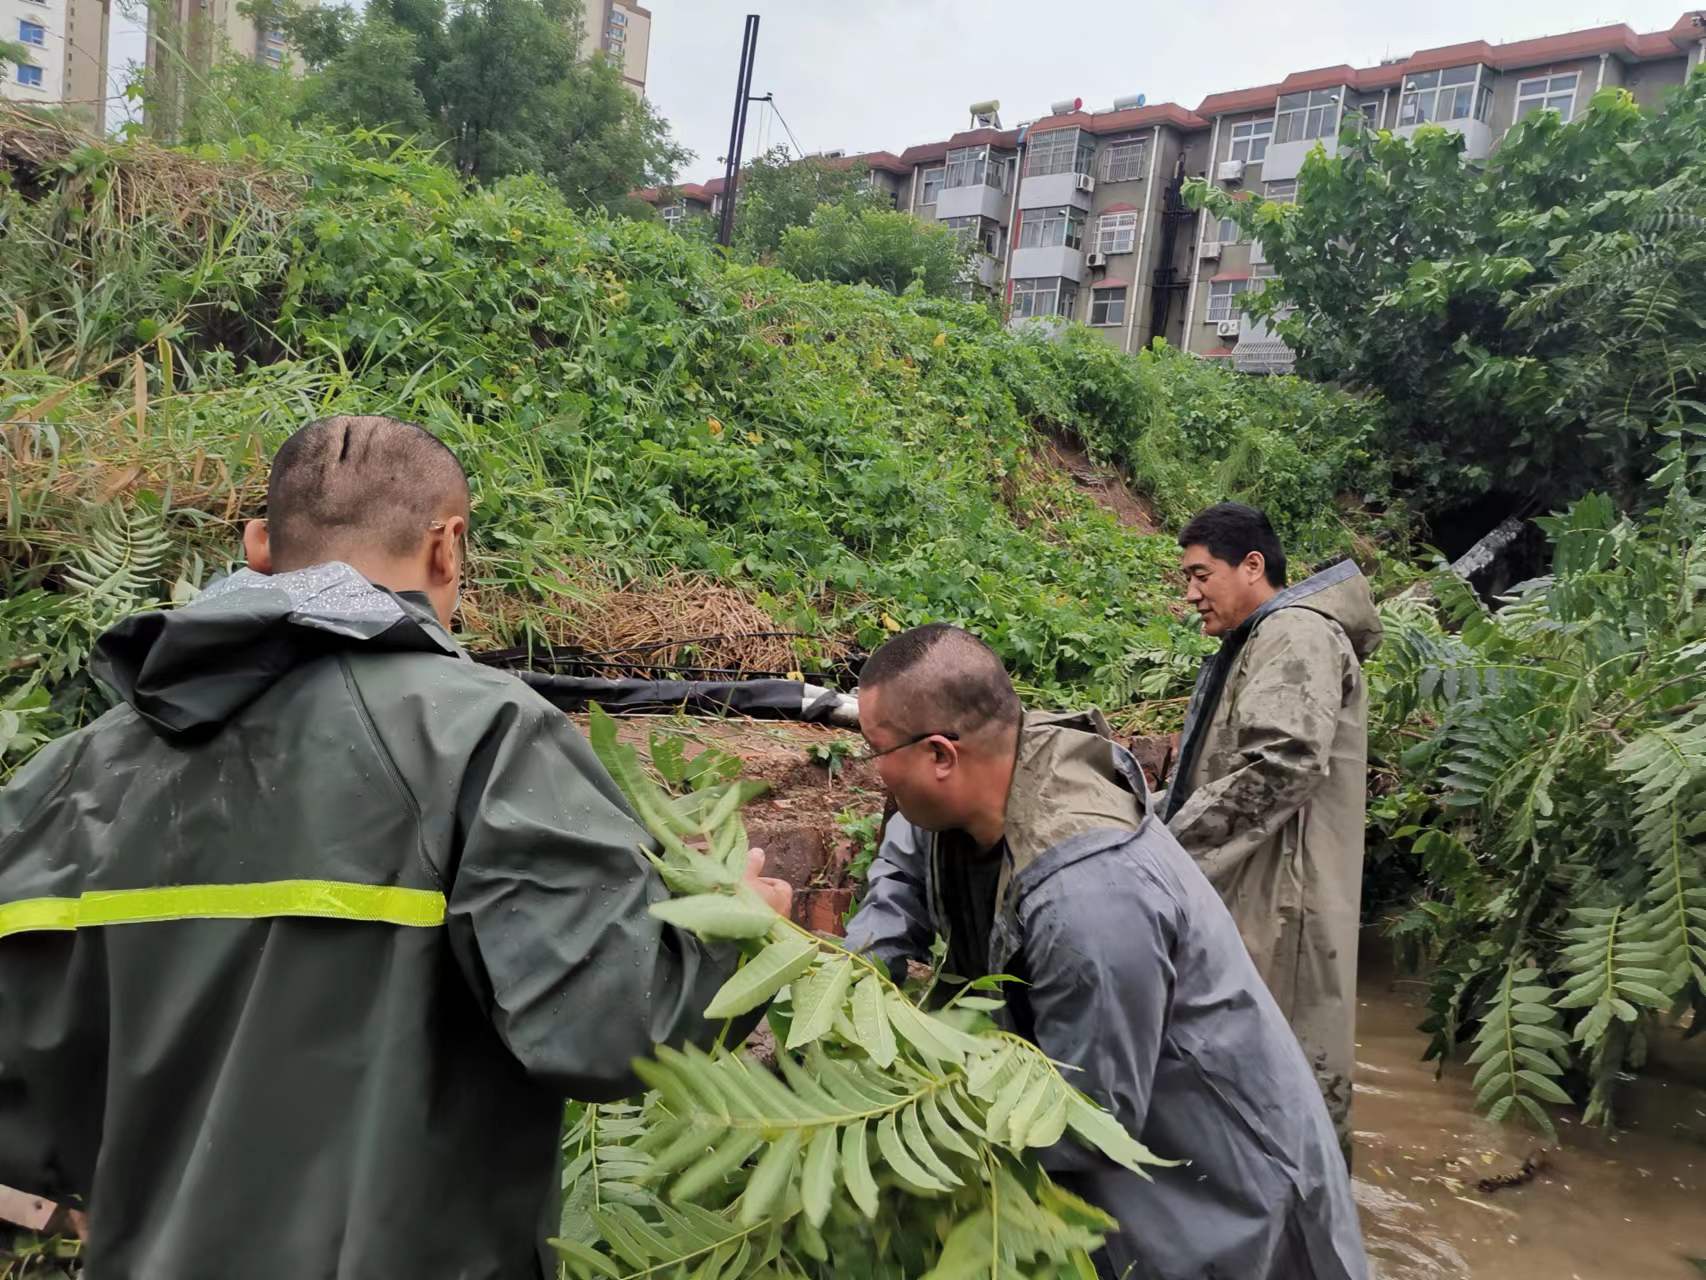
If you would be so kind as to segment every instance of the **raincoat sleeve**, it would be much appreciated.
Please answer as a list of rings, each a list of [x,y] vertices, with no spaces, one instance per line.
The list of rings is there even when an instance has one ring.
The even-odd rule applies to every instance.
[[[1227,730],[1237,756],[1229,772],[1194,789],[1168,824],[1171,831],[1217,889],[1226,883],[1242,863],[1264,847],[1308,800],[1326,777],[1344,691],[1345,659],[1327,621],[1306,610],[1285,608],[1262,624],[1251,639],[1242,666],[1246,675],[1224,695],[1233,699]]]
[[[723,1023],[703,1020],[702,1011],[735,967],[735,950],[704,945],[692,935],[658,921],[647,908],[669,894],[640,850],[651,843],[578,730],[560,713],[532,698],[505,705],[468,763],[458,800],[459,860],[448,888],[447,922],[456,958],[509,1049],[530,1074],[578,1100],[603,1101],[630,1095],[640,1088],[629,1064],[659,1044],[712,1043]]]
[[[907,960],[927,961],[935,933],[928,906],[926,855],[916,829],[897,813],[886,825],[880,848],[869,869],[867,887],[859,909],[847,927],[845,943],[854,952],[871,954],[886,963],[897,981],[904,977]]]
[[[1024,990],[1036,1043],[1050,1058],[1077,1069],[1065,1073],[1066,1080],[1110,1111],[1133,1136],[1144,1132],[1176,977],[1172,957],[1178,931],[1176,899],[1168,888],[1140,867],[1125,868],[1115,878],[1093,869],[1104,864],[1092,859],[1066,867],[1033,890],[1022,905],[1023,963],[1029,985]],[[1107,1163],[1069,1140],[1046,1151],[1043,1166],[1057,1172],[1090,1169]]]

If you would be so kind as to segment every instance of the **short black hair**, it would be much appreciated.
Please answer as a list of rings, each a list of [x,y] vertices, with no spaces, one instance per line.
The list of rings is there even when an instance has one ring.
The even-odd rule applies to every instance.
[[[278,449],[269,476],[266,518],[274,562],[288,569],[347,557],[354,551],[377,549],[394,556],[407,555],[419,545],[432,521],[457,504],[466,513],[469,482],[453,451],[421,426],[389,417],[338,415],[317,420],[298,430]]]
[[[1264,558],[1266,579],[1276,590],[1286,586],[1286,557],[1279,540],[1266,514],[1259,509],[1235,502],[1223,502],[1204,509],[1188,522],[1177,537],[1180,548],[1203,545],[1213,557],[1236,566],[1252,551],[1260,552]]]
[[[949,624],[933,623],[902,632],[879,647],[867,660],[859,673],[862,690],[904,681],[909,693],[907,718],[918,722],[896,726],[908,732],[952,732],[971,735],[990,725],[1017,726],[1022,718],[1022,705],[1001,660],[990,647],[972,633]]]

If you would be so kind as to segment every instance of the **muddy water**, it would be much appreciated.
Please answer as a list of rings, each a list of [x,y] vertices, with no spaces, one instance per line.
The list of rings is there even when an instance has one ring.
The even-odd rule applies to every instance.
[[[1422,984],[1394,977],[1376,943],[1363,956],[1357,1039],[1355,1191],[1376,1276],[1390,1280],[1701,1280],[1706,1270],[1706,1077],[1699,1058],[1681,1058],[1633,1085],[1621,1106],[1627,1128],[1614,1136],[1562,1122],[1559,1145],[1543,1152],[1544,1165],[1531,1181],[1488,1194],[1475,1187],[1485,1177],[1517,1172],[1543,1143],[1529,1132],[1492,1126],[1472,1110],[1471,1070],[1454,1065],[1436,1082],[1432,1064],[1418,1061],[1426,1039],[1415,1031],[1425,994]]]

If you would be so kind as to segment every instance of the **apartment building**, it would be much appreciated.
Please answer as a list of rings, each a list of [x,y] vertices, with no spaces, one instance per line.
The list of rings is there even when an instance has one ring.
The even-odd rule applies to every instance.
[[[1432,123],[1463,133],[1467,160],[1484,160],[1512,125],[1531,112],[1550,108],[1571,119],[1603,87],[1624,86],[1643,107],[1655,107],[1706,58],[1705,10],[1683,15],[1669,30],[1640,34],[1622,24],[1497,45],[1476,41],[1426,50],[1361,69],[1345,64],[1297,72],[1271,84],[1212,94],[1194,109],[1132,98],[1095,112],[1074,101],[1055,105],[1048,116],[1010,131],[989,124],[902,151],[832,157],[835,163],[868,165],[872,183],[918,217],[951,225],[977,249],[971,291],[1003,297],[1014,323],[1045,323],[1056,317],[1080,321],[1123,350],[1136,351],[1160,337],[1172,345],[1253,373],[1286,370],[1293,363],[1289,349],[1241,310],[1240,298],[1274,275],[1258,243],[1245,240],[1234,223],[1185,209],[1179,192],[1186,177],[1206,177],[1228,191],[1291,199],[1306,155],[1317,145],[1333,151],[1347,115],[1405,136]],[[676,189],[675,219],[696,206],[714,212],[721,198],[721,179]]]
[[[16,102],[67,108],[98,128],[104,127],[108,44],[110,25],[110,0],[0,0],[0,38],[22,45],[26,52],[25,61],[0,67],[0,95]]]
[[[175,136],[181,125],[182,104],[192,77],[203,74],[228,54],[278,68],[284,65],[288,48],[283,32],[266,26],[239,11],[240,0],[163,0],[149,7],[144,61],[155,88],[143,117],[153,130],[167,137]]]
[[[1640,34],[1621,24],[1498,45],[1478,41],[1425,50],[1366,69],[1342,65],[1297,72],[1277,83],[1209,96],[1195,110],[1210,132],[1202,173],[1226,190],[1256,192],[1270,199],[1292,199],[1304,157],[1317,145],[1335,151],[1341,123],[1351,113],[1361,114],[1371,126],[1406,136],[1431,123],[1463,134],[1467,159],[1485,159],[1514,123],[1537,109],[1555,109],[1568,121],[1603,87],[1625,87],[1642,107],[1656,107],[1706,56],[1706,12],[1685,15],[1667,31]],[[1183,346],[1203,356],[1229,358],[1235,367],[1254,372],[1289,368],[1292,359],[1283,344],[1240,312],[1237,299],[1273,275],[1258,243],[1244,240],[1232,220],[1211,220],[1206,213],[1197,216],[1186,313],[1191,317]]]
[[[622,71],[624,81],[637,96],[645,97],[652,19],[650,10],[622,0],[583,0],[584,52],[600,51]]]

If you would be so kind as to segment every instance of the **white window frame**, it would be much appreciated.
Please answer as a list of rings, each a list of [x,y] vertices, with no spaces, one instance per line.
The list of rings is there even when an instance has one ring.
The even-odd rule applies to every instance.
[[[1103,153],[1100,178],[1105,182],[1138,181],[1145,177],[1145,162],[1147,158],[1147,141],[1142,139],[1130,139],[1110,144]],[[1116,176],[1116,157],[1121,162],[1120,171]]]
[[[1025,319],[1049,316],[1061,316],[1069,318],[1076,301],[1077,284],[1063,277],[1031,277],[1014,279],[1010,318]],[[1030,303],[1029,307],[1021,307],[1021,297]]]
[[[18,18],[18,43],[29,47],[44,48],[46,43],[45,39],[47,32],[45,25],[28,18]],[[39,34],[37,39],[29,39],[25,33],[26,28],[32,28]]]
[[[1270,202],[1286,204],[1292,204],[1296,203],[1297,183],[1295,179],[1269,181],[1264,184],[1264,198]]]
[[[1019,249],[1057,247],[1082,248],[1086,213],[1074,206],[1049,206],[1021,211]]]
[[[678,229],[680,223],[685,219],[686,213],[685,200],[679,200],[672,204],[664,206],[660,209],[662,219],[666,225],[672,229]]]
[[[1094,244],[1094,251],[1106,254],[1122,254],[1134,252],[1138,214],[1129,210],[1103,214],[1098,218]]]
[[[1274,117],[1265,117],[1258,120],[1252,120],[1233,125],[1231,133],[1232,141],[1228,159],[1245,161],[1248,165],[1261,163],[1272,140],[1275,124]]]
[[[1091,288],[1091,305],[1088,324],[1098,327],[1115,327],[1124,325],[1129,296],[1129,286],[1104,286]],[[1102,312],[1102,319],[1097,318],[1098,307]],[[1110,314],[1114,308],[1117,303],[1117,314]]]
[[[1235,218],[1229,217],[1222,217],[1217,221],[1215,240],[1223,245],[1239,244],[1244,242],[1244,235]]]
[[[930,168],[925,168],[921,174],[919,205],[932,205],[936,204],[945,185],[945,179],[946,171],[945,166]],[[930,194],[931,181],[933,174],[936,178],[936,193],[933,198]]]
[[[1569,123],[1573,117],[1575,104],[1581,82],[1581,72],[1578,70],[1525,79],[1518,82],[1513,120],[1520,120],[1538,110],[1548,109],[1559,111],[1563,123]],[[1564,79],[1570,82],[1568,90],[1552,87]],[[1568,97],[1563,106],[1557,105],[1557,100]]]
[[[612,25],[619,26],[624,26],[628,25],[628,17],[626,13],[613,7],[609,16],[609,20]]]
[[[948,150],[945,160],[943,189],[956,189],[981,185],[1000,191],[1006,191],[1006,165],[1002,159],[994,156],[989,145],[982,145]]]
[[[942,220],[942,224],[953,231],[962,246],[993,258],[1001,256],[1001,226],[993,219],[980,215],[966,215]]]
[[[1337,137],[1345,89],[1338,87],[1299,92],[1281,96],[1276,104],[1273,140],[1275,144]]]
[[[44,68],[31,63],[18,63],[16,67],[16,79],[19,86],[41,89],[45,89]],[[33,72],[36,77],[32,80],[25,79],[25,72]]]
[[[607,38],[610,40],[620,44],[625,44],[626,38],[626,30],[618,26],[612,26],[607,29]]]
[[[1484,103],[1480,91],[1482,68],[1480,64],[1466,64],[1405,77],[1400,96],[1397,127],[1485,118],[1477,113]]]
[[[1024,176],[1033,177],[1064,173],[1088,174],[1094,157],[1094,146],[1080,128],[1073,127],[1048,131],[1031,137],[1027,146]]]
[[[1250,282],[1246,278],[1227,281],[1211,282],[1204,323],[1219,323],[1238,318],[1239,313],[1235,301],[1248,291]]]

